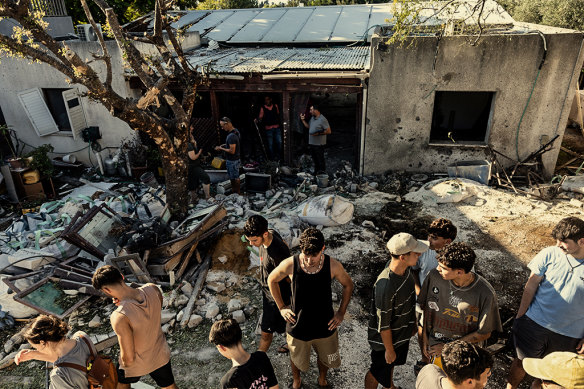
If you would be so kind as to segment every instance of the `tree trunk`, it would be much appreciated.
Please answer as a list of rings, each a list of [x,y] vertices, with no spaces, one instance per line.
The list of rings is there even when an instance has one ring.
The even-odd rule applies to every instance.
[[[165,174],[166,184],[166,201],[174,219],[181,220],[186,216],[189,202],[189,194],[187,189],[188,179],[188,167],[185,160],[179,158],[176,154],[172,155],[167,155],[160,149],[162,163]]]

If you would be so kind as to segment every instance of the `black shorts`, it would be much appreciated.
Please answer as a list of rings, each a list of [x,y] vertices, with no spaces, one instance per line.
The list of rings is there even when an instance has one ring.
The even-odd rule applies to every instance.
[[[518,359],[522,360],[525,358],[541,358],[553,352],[560,351],[564,351],[575,352],[580,339],[568,337],[554,332],[546,328],[541,326],[524,314],[522,317],[514,320],[512,334],[516,350]]]
[[[205,184],[205,185],[210,184],[210,177],[201,166],[189,166],[188,173],[188,190],[196,190],[200,183]]]
[[[158,386],[163,387],[167,387],[171,385],[175,382],[173,374],[170,359],[167,364],[157,369],[149,374],[151,378],[155,381]],[[117,365],[118,382],[124,384],[128,384],[137,383],[141,377],[125,377],[125,371]]]
[[[274,332],[282,334],[286,331],[286,322],[282,316],[275,302],[270,300],[262,293],[263,301],[263,310],[261,323],[260,325],[262,332],[270,333],[274,333]]]
[[[385,350],[379,351],[371,350],[371,359],[372,361],[370,371],[373,376],[383,387],[387,388],[391,387],[391,380],[393,368],[394,366],[405,365],[409,348],[409,341],[395,349],[396,355],[396,360],[391,364],[387,364],[385,357]]]

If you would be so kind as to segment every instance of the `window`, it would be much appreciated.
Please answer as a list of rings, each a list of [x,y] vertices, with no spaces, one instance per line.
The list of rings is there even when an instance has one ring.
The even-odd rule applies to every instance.
[[[80,136],[81,130],[87,127],[85,116],[79,95],[77,89],[53,88],[33,88],[19,93],[18,96],[24,108],[26,113],[39,136],[44,136],[61,132],[71,132],[75,139]]]
[[[435,97],[434,107],[430,137],[430,143],[441,144],[472,144],[483,145],[487,143],[488,133],[491,117],[495,92],[461,92],[437,91]]]

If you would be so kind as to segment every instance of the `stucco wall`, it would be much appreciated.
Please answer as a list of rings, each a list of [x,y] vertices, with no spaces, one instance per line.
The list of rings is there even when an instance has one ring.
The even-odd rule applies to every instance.
[[[488,143],[495,149],[511,157],[516,158],[516,130],[536,77],[543,52],[542,38],[536,34],[516,34],[512,35],[483,36],[476,46],[470,46],[468,37],[444,37],[440,42],[434,37],[418,37],[411,46],[384,46],[382,37],[374,37],[372,44],[373,63],[370,77],[365,138],[364,173],[379,173],[390,170],[446,172],[446,166],[452,162],[485,158],[485,147],[452,145],[446,146],[429,145],[435,95],[436,91],[490,91],[495,93]],[[522,160],[556,134],[563,135],[572,95],[570,84],[575,85],[576,77],[572,77],[582,60],[580,48],[584,37],[581,33],[546,34],[548,53],[519,131],[518,142],[519,155]],[[551,175],[559,150],[559,141],[556,141],[554,150],[543,155],[546,173]]]

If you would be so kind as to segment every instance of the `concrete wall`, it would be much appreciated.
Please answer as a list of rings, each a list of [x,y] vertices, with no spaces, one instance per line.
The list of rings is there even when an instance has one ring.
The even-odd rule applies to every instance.
[[[429,144],[435,93],[439,91],[488,91],[495,92],[488,142],[495,149],[510,157],[516,158],[516,130],[536,77],[543,52],[542,38],[538,34],[484,35],[476,46],[470,45],[468,37],[444,37],[440,42],[434,37],[419,37],[409,46],[398,47],[385,45],[379,36],[372,38],[372,64],[367,107],[364,161],[364,174],[379,173],[390,170],[446,172],[446,166],[457,161],[485,159],[485,147],[451,144],[446,146]],[[546,34],[548,53],[519,131],[518,146],[520,159],[525,158],[556,134],[563,135],[567,120],[576,79],[574,75],[581,63],[583,34],[563,30],[560,34]],[[559,149],[560,139],[553,150],[543,155],[547,175],[552,173]]]

